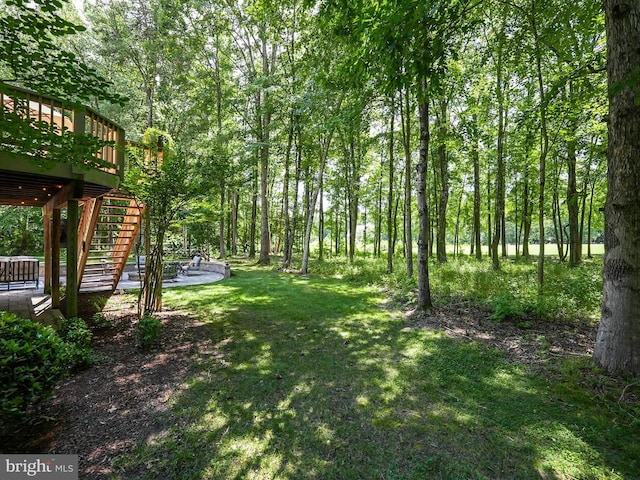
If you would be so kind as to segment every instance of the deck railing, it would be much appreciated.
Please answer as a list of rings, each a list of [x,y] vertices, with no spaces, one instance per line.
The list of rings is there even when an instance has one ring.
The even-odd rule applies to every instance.
[[[104,142],[108,142],[93,156],[107,164],[97,168],[103,171],[123,178],[124,164],[124,150],[125,136],[124,129],[112,121],[87,107],[69,107],[59,100],[21,88],[11,87],[8,94],[0,91],[0,102],[2,106],[2,112],[6,114],[17,113],[34,121],[52,128],[59,134],[66,131],[91,135]]]

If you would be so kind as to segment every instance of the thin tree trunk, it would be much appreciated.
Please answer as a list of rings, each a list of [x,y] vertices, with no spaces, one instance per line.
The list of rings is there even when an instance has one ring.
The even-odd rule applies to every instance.
[[[232,193],[232,218],[231,222],[232,238],[232,242],[231,246],[232,250],[232,255],[237,257],[238,251],[238,226],[239,206],[240,196],[237,190]]]
[[[532,224],[532,216],[533,208],[531,200],[529,178],[529,172],[527,167],[525,167],[523,194],[523,222],[522,255],[528,261],[530,257],[529,246],[529,242]]]
[[[323,195],[324,181],[323,177],[320,177],[319,182],[319,215],[318,238],[319,247],[318,258],[322,262],[324,255],[324,208]]]
[[[227,210],[226,205],[225,186],[223,180],[221,183],[220,203],[219,240],[219,250],[221,259],[226,259],[226,243],[225,232],[226,212]]]
[[[376,225],[374,237],[374,256],[381,257],[382,227],[382,166],[381,166],[379,179],[378,182],[378,187],[376,209]]]
[[[427,77],[423,75],[420,80],[418,100],[420,135],[419,162],[417,168],[418,179],[417,184],[417,198],[419,225],[418,248],[418,288],[417,311],[428,311],[432,308],[432,304],[429,279],[428,259],[429,227],[429,220],[428,197],[426,190],[428,173],[429,135],[429,102],[427,90]]]
[[[587,240],[588,254],[588,258],[592,258],[591,249],[591,235],[592,225],[593,203],[595,187],[595,181],[591,184],[590,199],[589,205],[588,222]]]
[[[539,210],[538,214],[539,240],[539,252],[537,268],[537,275],[538,293],[541,297],[544,292],[545,241],[544,221],[545,219],[545,194],[546,172],[546,159],[549,148],[549,140],[547,128],[547,123],[546,96],[542,71],[542,57],[536,19],[536,0],[531,0],[532,10],[530,19],[532,26],[534,38],[534,45],[537,77],[539,92],[540,116],[541,140],[541,147],[539,159],[539,193],[538,206]]]
[[[258,191],[258,175],[257,170],[258,168],[256,163],[253,169],[252,206],[250,230],[249,258],[255,258],[256,252],[255,246],[256,244],[257,215]]]
[[[456,216],[455,233],[454,249],[454,253],[456,257],[460,255],[459,239],[460,225],[461,210],[462,198],[463,195],[461,191],[458,199],[457,212]]]
[[[290,231],[290,239],[288,243],[288,258],[291,263],[293,256],[293,249],[298,228],[299,189],[299,185],[301,176],[302,154],[302,132],[298,129],[295,139],[296,155],[296,166],[294,178],[294,201],[292,211],[292,215]]]
[[[447,219],[446,215],[448,206],[449,194],[448,155],[446,145],[446,138],[448,134],[448,101],[442,97],[439,102],[440,107],[439,124],[439,129],[440,143],[438,147],[439,169],[440,193],[438,205],[437,242],[437,258],[439,263],[446,263],[447,259],[446,246]]]
[[[474,137],[472,141],[472,154],[474,169],[474,201],[473,226],[475,241],[475,255],[477,260],[482,260],[481,231],[481,207],[480,184],[480,172],[479,149],[479,141],[477,133],[477,115],[474,114],[473,121]]]
[[[393,205],[394,175],[395,167],[394,150],[395,108],[395,100],[392,96],[391,102],[392,101],[389,137],[389,161],[388,178],[389,182],[387,200],[387,233],[388,237],[387,264],[387,273],[393,273],[393,231],[392,227]]]
[[[258,263],[262,265],[270,265],[271,244],[269,214],[268,182],[269,164],[269,149],[270,137],[271,109],[268,90],[265,88],[258,92],[258,103],[257,101],[259,119],[258,140],[260,144],[260,166],[261,178],[260,182],[261,210],[261,248]],[[262,74],[265,79],[270,77],[269,56],[267,50],[266,34],[263,32],[261,57],[262,55]],[[260,103],[260,94],[263,94],[264,102]]]
[[[310,197],[305,232],[303,242],[303,252],[301,272],[303,274],[307,274],[310,254],[310,241],[313,224],[314,214],[319,194],[329,149],[331,141],[332,131],[327,137],[321,141],[320,163],[317,181],[317,185]]]
[[[404,153],[405,160],[404,179],[404,244],[407,267],[407,276],[412,277],[414,273],[413,258],[412,216],[412,185],[411,181],[412,173],[411,148],[411,119],[410,108],[409,89],[404,89],[404,109],[402,101],[400,102]]]
[[[577,189],[576,166],[576,143],[575,134],[577,127],[573,118],[570,127],[570,133],[571,137],[567,144],[567,170],[568,174],[567,193],[567,203],[569,222],[569,265],[573,268],[581,263],[581,253],[582,240],[579,229],[579,195]]]
[[[289,202],[290,165],[291,161],[291,153],[293,144],[294,132],[294,115],[291,113],[287,141],[287,146],[285,152],[283,188],[283,203],[284,225],[284,243],[282,269],[289,269],[291,262],[290,253],[291,255],[290,242],[292,241],[291,232],[291,218]]]
[[[494,226],[495,230],[493,236],[491,244],[491,249],[492,265],[494,270],[500,269],[500,259],[498,253],[498,245],[502,236],[502,223],[505,207],[505,173],[504,150],[505,124],[505,107],[503,77],[503,55],[504,37],[502,31],[498,43],[497,62],[496,93],[498,116],[497,151],[496,163],[497,167],[495,180],[496,184],[495,211]]]

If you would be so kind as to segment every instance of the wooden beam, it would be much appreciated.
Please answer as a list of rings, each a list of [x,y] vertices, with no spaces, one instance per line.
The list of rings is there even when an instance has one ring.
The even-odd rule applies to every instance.
[[[84,182],[79,180],[75,180],[66,185],[50,200],[43,207],[43,213],[46,215],[57,209],[64,207],[70,199],[80,200],[83,196],[84,186]]]

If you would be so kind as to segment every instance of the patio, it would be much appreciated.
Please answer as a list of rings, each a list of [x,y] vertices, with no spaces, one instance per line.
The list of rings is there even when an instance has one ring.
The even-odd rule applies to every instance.
[[[60,310],[52,309],[51,296],[44,293],[42,278],[38,288],[12,284],[9,290],[0,289],[0,311],[8,311],[23,317],[48,325],[54,323],[63,316]],[[163,288],[168,288],[213,283],[224,279],[224,275],[216,272],[200,271],[185,275],[179,275],[175,278],[163,281]],[[126,279],[124,275],[116,287],[116,293],[137,290],[140,286],[139,282]],[[63,277],[60,284],[64,284],[65,278]]]

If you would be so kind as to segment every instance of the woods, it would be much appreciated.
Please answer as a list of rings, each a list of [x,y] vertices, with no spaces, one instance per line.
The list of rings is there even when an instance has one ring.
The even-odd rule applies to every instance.
[[[398,246],[409,264],[414,243],[427,251],[418,264],[433,255],[442,263],[452,254],[488,252],[497,270],[509,244],[517,246],[512,255],[528,257],[530,244],[575,266],[581,262],[583,246],[601,234],[604,222],[598,210],[603,204],[606,133],[604,18],[597,3],[477,2],[462,1],[427,7],[409,2],[342,4],[338,2],[250,2],[244,5],[221,2],[111,2],[98,8],[86,4],[84,16],[91,27],[84,41],[94,50],[95,66],[130,95],[126,109],[102,106],[136,136],[153,124],[169,132],[200,178],[201,192],[187,208],[183,223],[189,243],[221,258],[246,246],[263,264],[282,254],[282,265],[306,270],[309,255],[346,255],[352,262],[355,254],[392,255]],[[538,283],[543,289],[544,255],[540,256]],[[424,200],[418,193],[424,184]]]
[[[129,100],[79,89],[68,98],[93,98],[93,107],[124,126],[132,140],[140,141],[149,126],[164,130],[174,140],[181,167],[176,182],[189,182],[188,194],[163,229],[186,254],[197,250],[221,258],[243,252],[265,266],[276,260],[283,269],[308,273],[310,257],[344,256],[351,262],[360,255],[387,256],[387,272],[395,270],[394,257],[401,254],[409,278],[417,261],[418,310],[430,310],[429,259],[445,264],[450,255],[490,256],[496,271],[508,255],[517,259],[537,255],[538,295],[545,295],[545,262],[555,258],[574,268],[591,252],[591,242],[603,239],[606,186],[607,121],[616,118],[616,95],[609,93],[613,111],[608,115],[607,92],[635,92],[634,65],[620,71],[614,47],[605,48],[605,19],[636,18],[621,5],[602,11],[598,2],[479,1],[465,0],[426,3],[407,0],[384,2],[300,1],[112,1],[84,4],[79,12],[65,2],[56,3],[65,18],[52,26],[75,34],[66,46],[72,53],[54,56],[54,63],[65,65],[81,61],[95,68],[95,90],[104,91],[106,78]],[[34,89],[44,84],[21,66],[30,53],[3,63],[2,78]],[[609,144],[609,184],[617,182],[616,172],[629,169],[612,158],[616,147]],[[619,200],[610,191],[606,210],[613,219]],[[603,320],[609,316],[608,299],[614,292],[606,287]],[[15,52],[16,40],[3,36],[3,47]],[[53,53],[57,39],[54,33],[44,47]],[[32,15],[23,2],[5,2]],[[609,57],[609,86],[605,69]],[[13,19],[2,17],[9,28]]]
[[[0,306],[0,453],[74,452],[82,478],[539,478],[635,479],[639,470],[640,282],[640,166],[640,6],[621,0],[563,2],[559,0],[105,0],[0,0],[0,254],[2,258]],[[22,261],[37,266],[43,253],[45,290],[37,290],[40,273],[33,269],[33,288],[15,275]],[[126,267],[140,283],[134,291],[119,281]],[[220,281],[205,273],[215,264],[224,270]],[[66,319],[52,316],[64,296]],[[67,282],[60,290],[61,256]]]

